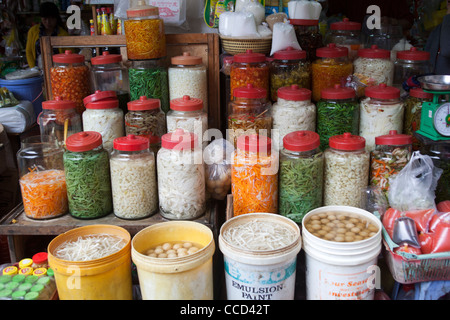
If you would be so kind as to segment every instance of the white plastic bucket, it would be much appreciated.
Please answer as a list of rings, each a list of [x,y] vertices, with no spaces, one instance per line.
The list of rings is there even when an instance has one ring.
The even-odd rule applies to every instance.
[[[224,257],[225,279],[227,298],[229,300],[293,300],[295,292],[295,283],[297,255],[301,249],[301,237],[300,230],[296,223],[289,219],[278,214],[264,213],[250,213],[234,217],[226,222],[221,227],[219,238],[219,247]],[[248,222],[254,219],[262,220],[281,224],[291,229],[295,234],[295,240],[290,244],[284,247],[273,250],[261,251],[253,251],[228,243],[223,235],[226,230],[234,227],[240,224]]]
[[[343,206],[325,206],[310,211],[302,221],[303,248],[306,255],[306,296],[308,300],[373,300],[379,274],[377,270],[377,258],[380,253],[382,244],[381,232],[382,228],[381,221],[369,212],[355,207]],[[310,216],[328,211],[353,213],[371,220],[378,228],[378,232],[371,237],[360,241],[350,242],[340,242],[324,240],[311,234],[304,225]]]

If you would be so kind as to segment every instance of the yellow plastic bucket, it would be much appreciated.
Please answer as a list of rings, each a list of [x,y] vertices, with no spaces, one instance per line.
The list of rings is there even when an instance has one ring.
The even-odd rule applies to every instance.
[[[168,221],[149,226],[136,234],[132,240],[132,260],[136,266],[143,300],[213,300],[213,266],[212,259],[215,249],[213,233],[207,226],[193,221]],[[195,253],[181,257],[171,258],[157,258],[146,255],[147,250],[161,244],[176,241],[187,241],[199,244],[203,247]]]
[[[91,225],[73,229],[62,234],[53,239],[48,246],[48,259],[49,265],[54,271],[55,278],[59,299],[64,300],[129,300],[133,299],[132,292],[131,265],[131,237],[128,231],[121,227],[110,225]],[[53,254],[56,248],[64,242],[76,240],[80,237],[98,234],[105,234],[117,236],[125,240],[126,244],[122,249],[110,255],[97,259],[86,261],[69,261],[57,258]]]

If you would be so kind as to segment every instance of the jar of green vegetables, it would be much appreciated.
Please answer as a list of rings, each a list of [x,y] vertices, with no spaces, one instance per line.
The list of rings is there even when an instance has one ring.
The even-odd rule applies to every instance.
[[[321,95],[321,99],[317,104],[317,132],[320,137],[320,146],[322,151],[328,147],[329,138],[335,135],[339,135],[345,132],[349,132],[355,135],[359,134],[359,117],[360,113],[355,90],[349,87],[342,87],[337,84],[333,87],[322,90]]]
[[[409,94],[404,103],[405,112],[404,117],[403,132],[406,134],[411,135],[420,128],[421,113],[423,102],[431,102],[433,99],[433,94],[424,91],[420,88],[414,88],[409,91]],[[413,150],[419,150],[419,143],[413,135]]]
[[[69,212],[73,217],[83,219],[92,219],[102,217],[112,212],[112,196],[110,174],[109,156],[107,151],[102,147],[102,137],[100,133],[93,131],[84,131],[71,135],[66,141],[66,150],[63,157],[69,207]]]
[[[296,131],[286,135],[283,140],[283,148],[280,153],[279,192],[279,213],[300,224],[305,214],[322,205],[323,179],[323,166],[324,160],[323,153],[319,150],[320,143],[320,139],[317,133],[310,131]]]

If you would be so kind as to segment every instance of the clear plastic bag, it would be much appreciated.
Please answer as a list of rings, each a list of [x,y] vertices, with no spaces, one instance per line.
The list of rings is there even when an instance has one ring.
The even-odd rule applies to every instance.
[[[206,188],[212,198],[223,201],[230,190],[231,184],[231,156],[234,149],[233,145],[225,139],[216,139],[207,146],[204,151],[204,158],[206,169]]]
[[[273,30],[271,51],[270,56],[271,56],[276,52],[281,50],[285,50],[286,48],[291,47],[298,50],[302,50],[297,39],[296,32],[295,34],[294,26],[287,22],[278,22],[273,25]]]

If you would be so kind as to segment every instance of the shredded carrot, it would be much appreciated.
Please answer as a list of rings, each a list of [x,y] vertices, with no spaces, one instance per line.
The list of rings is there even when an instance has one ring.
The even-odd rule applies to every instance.
[[[43,219],[52,218],[63,214],[68,211],[68,205],[67,192],[64,171],[62,170],[49,170],[39,171],[29,170],[31,171],[19,179],[21,189],[24,208],[26,216],[35,219]]]

